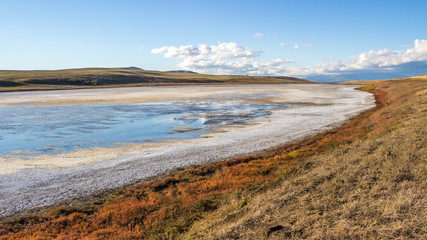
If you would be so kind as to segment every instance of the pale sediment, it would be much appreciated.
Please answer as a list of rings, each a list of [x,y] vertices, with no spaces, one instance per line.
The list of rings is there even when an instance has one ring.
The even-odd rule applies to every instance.
[[[290,84],[280,86],[293,96],[278,95],[275,100],[281,102],[306,102],[321,105],[275,111],[269,116],[251,120],[248,125],[227,129],[226,133],[216,133],[208,134],[209,138],[196,139],[189,141],[177,142],[148,150],[124,151],[128,154],[114,155],[115,150],[105,158],[84,162],[85,164],[55,165],[55,159],[50,159],[53,167],[34,164],[32,167],[0,176],[0,217],[8,216],[21,213],[29,209],[43,207],[98,193],[119,187],[181,167],[196,164],[203,164],[257,152],[306,137],[334,127],[345,122],[349,118],[374,106],[372,95],[367,93],[354,90],[354,86],[324,85],[303,86]],[[272,90],[277,92],[278,85],[273,85]],[[259,86],[265,90],[267,86]]]

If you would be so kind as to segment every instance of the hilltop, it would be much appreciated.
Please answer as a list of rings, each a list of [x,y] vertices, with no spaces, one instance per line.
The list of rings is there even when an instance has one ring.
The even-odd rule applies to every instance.
[[[262,76],[228,75],[218,75],[200,74],[188,71],[153,71],[145,70],[134,67],[128,68],[92,68],[53,70],[19,71],[11,70],[0,70],[0,91],[40,90],[64,89],[106,87],[148,86],[173,85],[217,84],[253,84],[292,83],[313,83],[307,80],[297,78],[281,76],[282,77]]]

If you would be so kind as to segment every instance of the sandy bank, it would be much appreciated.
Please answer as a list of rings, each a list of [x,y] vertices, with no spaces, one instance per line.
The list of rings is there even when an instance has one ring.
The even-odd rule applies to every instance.
[[[133,146],[135,151],[126,150],[119,154],[125,148],[109,149],[95,149],[86,153],[80,152],[80,158],[71,164],[68,160],[49,155],[42,161],[29,160],[25,161],[9,159],[0,160],[2,167],[22,164],[26,166],[15,172],[9,170],[9,174],[0,175],[0,217],[19,213],[32,208],[46,206],[115,188],[180,167],[195,164],[202,164],[256,152],[315,134],[343,123],[346,119],[374,106],[372,96],[364,92],[356,91],[353,86],[296,84],[281,85],[202,86],[190,87],[168,87],[132,89],[98,89],[69,91],[39,92],[0,94],[1,103],[5,105],[40,104],[73,104],[89,102],[100,102],[104,103],[178,100],[206,98],[230,98],[243,95],[249,100],[283,102],[303,102],[317,104],[317,106],[290,109],[272,112],[269,116],[251,120],[250,125],[227,129],[227,133],[209,134],[209,138],[173,143],[147,150]],[[102,159],[93,159],[97,152],[106,154]]]
[[[243,97],[248,100],[261,101],[271,100],[277,102],[315,102],[320,100],[324,103],[330,103],[335,102],[336,97],[341,98],[348,94],[340,91],[343,89],[335,85],[319,84],[253,84],[251,85],[220,85],[198,86],[183,86],[149,87],[117,88],[95,89],[63,90],[47,91],[18,92],[0,93],[0,105],[6,106],[15,105],[51,105],[74,104],[97,103],[103,104],[118,103],[133,103],[146,102],[169,101],[182,101],[192,99],[211,99],[209,98],[233,99],[237,97]]]

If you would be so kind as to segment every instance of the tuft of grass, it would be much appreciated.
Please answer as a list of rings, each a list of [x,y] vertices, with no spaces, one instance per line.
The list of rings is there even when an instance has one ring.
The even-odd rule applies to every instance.
[[[365,91],[370,91],[375,90],[376,87],[374,85],[368,84],[370,85],[365,85],[361,87],[357,88],[358,90]]]
[[[243,198],[239,203],[239,206],[242,207],[246,206],[248,203],[248,199],[247,198]]]

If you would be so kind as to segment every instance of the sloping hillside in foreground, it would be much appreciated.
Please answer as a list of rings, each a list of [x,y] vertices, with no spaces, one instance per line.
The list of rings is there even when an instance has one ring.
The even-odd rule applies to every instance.
[[[366,86],[360,89],[373,92],[376,96],[376,108],[353,118],[345,125],[294,144],[281,147],[256,156],[250,156],[179,171],[166,178],[123,189],[104,199],[96,200],[80,207],[63,207],[50,210],[43,214],[22,217],[1,222],[0,239],[222,239],[409,239],[427,239],[426,217],[427,169],[427,79],[420,78],[363,82]]]

